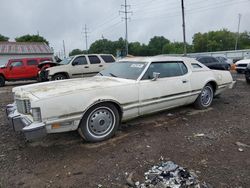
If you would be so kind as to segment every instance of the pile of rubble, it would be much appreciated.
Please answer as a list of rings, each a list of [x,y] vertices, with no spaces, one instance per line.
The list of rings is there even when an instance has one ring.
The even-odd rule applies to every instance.
[[[207,187],[205,184],[201,185],[200,184],[195,173],[191,172],[184,168],[179,166],[178,165],[171,161],[166,161],[168,162],[163,162],[158,165],[154,166],[148,171],[145,174],[145,179],[144,183],[142,183],[136,182],[134,187],[139,188],[203,188]]]

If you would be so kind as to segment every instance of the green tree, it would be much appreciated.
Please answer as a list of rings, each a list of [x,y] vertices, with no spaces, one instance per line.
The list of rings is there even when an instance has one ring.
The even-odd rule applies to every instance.
[[[115,55],[116,52],[115,51],[113,42],[109,40],[105,39],[101,39],[99,40],[98,40],[91,44],[91,45],[88,51],[90,52],[88,53],[98,53],[113,54]]]
[[[17,42],[43,42],[47,44],[48,46],[49,44],[49,42],[43,37],[39,35],[28,35],[30,34],[22,36],[15,38],[16,43]]]
[[[250,32],[244,31],[246,32],[240,33],[238,43],[238,49],[250,49]]]
[[[169,44],[170,42],[169,40],[162,36],[154,36],[154,37],[150,39],[148,46],[149,54],[147,55],[156,55],[161,54],[163,53],[163,49],[164,45]]]
[[[9,38],[0,34],[0,41],[4,42],[9,40]]]
[[[194,34],[193,39],[193,47],[195,52],[217,51],[234,50],[235,46],[235,43],[237,34],[226,29],[221,29],[223,30],[215,31],[210,31],[206,33],[198,33]],[[238,44],[238,49],[243,49],[250,48],[250,33],[248,32],[242,32],[244,33],[240,33]]]
[[[79,49],[73,49],[69,54],[69,56],[73,56],[85,53]]]

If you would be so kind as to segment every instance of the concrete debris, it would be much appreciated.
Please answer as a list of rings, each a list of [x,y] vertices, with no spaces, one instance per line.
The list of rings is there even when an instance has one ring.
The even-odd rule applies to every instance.
[[[195,173],[188,170],[184,168],[179,166],[173,162],[172,161],[168,161],[166,162],[162,162],[158,165],[153,166],[151,169],[144,174],[145,178],[145,179],[144,183],[138,184],[138,182],[137,181],[135,185],[134,183],[134,187],[139,188],[207,188],[205,183],[200,184]]]
[[[239,153],[240,152],[241,152],[245,151],[241,148],[238,148]]]
[[[239,142],[236,142],[236,145],[239,147],[250,147],[249,145]]]
[[[202,133],[197,133],[199,134],[194,134],[194,137],[204,137],[206,135]]]

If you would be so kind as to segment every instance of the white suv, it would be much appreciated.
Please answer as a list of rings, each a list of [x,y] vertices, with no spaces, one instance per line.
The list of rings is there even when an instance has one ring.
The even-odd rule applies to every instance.
[[[45,70],[45,77],[49,80],[59,80],[73,78],[86,77],[93,76],[95,75],[108,66],[112,64],[116,61],[113,55],[107,54],[88,54],[86,55],[79,55],[73,56],[66,58],[58,64],[60,65],[58,66],[52,67]]]

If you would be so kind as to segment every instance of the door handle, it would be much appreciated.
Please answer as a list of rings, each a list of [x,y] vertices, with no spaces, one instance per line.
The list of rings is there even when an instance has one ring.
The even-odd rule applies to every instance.
[[[182,83],[187,83],[189,81],[187,80],[182,80]]]
[[[99,65],[99,67],[103,67],[103,65]]]
[[[84,68],[89,68],[89,66],[85,66]]]

